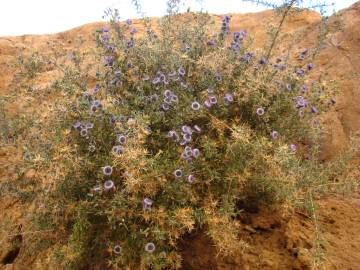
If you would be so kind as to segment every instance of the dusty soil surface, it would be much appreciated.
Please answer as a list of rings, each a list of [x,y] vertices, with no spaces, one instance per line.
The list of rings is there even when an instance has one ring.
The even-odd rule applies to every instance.
[[[304,213],[288,213],[263,209],[254,213],[238,216],[242,229],[238,233],[248,245],[234,257],[224,258],[217,254],[210,240],[200,231],[186,236],[180,246],[184,257],[183,270],[210,269],[311,269],[315,264],[324,269],[355,270],[360,268],[360,195],[356,193],[347,193],[346,197],[338,194],[329,195],[317,201],[318,209],[316,227],[313,220]],[[315,63],[315,67],[329,79],[336,81],[339,92],[335,109],[324,118],[328,133],[323,143],[322,160],[328,160],[332,158],[344,148],[351,132],[360,131],[360,1],[351,7],[340,12],[330,18],[329,29],[324,38],[323,48]],[[59,34],[38,36],[0,37],[0,97],[14,97],[6,106],[6,116],[14,118],[33,113],[39,113],[39,121],[46,120],[46,111],[51,109],[52,102],[58,98],[54,93],[45,100],[33,95],[29,98],[25,93],[29,85],[33,86],[32,91],[46,89],[60,73],[55,64],[47,64],[35,77],[20,82],[16,74],[19,70],[18,59],[20,55],[29,56],[33,53],[38,52],[65,62],[71,51],[79,44],[77,40],[82,39],[81,51],[93,52],[94,44],[92,33],[104,24],[95,23],[82,26]],[[27,235],[37,233],[27,230],[27,216],[31,211],[33,206],[19,199],[11,198],[0,189],[0,269],[54,269],[47,265],[46,254],[34,258],[26,252]],[[304,48],[315,46],[314,42],[319,34],[321,19],[317,13],[304,11],[289,18],[284,25],[284,42],[298,51]],[[17,180],[41,182],[40,171],[32,170],[19,172],[19,165],[23,163],[24,148],[13,146],[0,147],[0,184]],[[278,21],[270,10],[265,12],[241,15],[233,14],[232,31],[246,28],[258,46],[266,42],[266,26]],[[135,26],[141,29],[140,23],[135,21]],[[286,47],[277,49],[285,53]]]

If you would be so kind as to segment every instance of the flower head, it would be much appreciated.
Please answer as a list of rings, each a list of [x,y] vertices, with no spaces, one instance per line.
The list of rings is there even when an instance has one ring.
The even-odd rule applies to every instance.
[[[121,246],[120,245],[116,245],[115,247],[114,245],[113,252],[113,253],[117,255],[121,254],[122,250]]]
[[[184,76],[186,73],[185,69],[182,67],[181,66],[178,70],[178,74],[181,76]]]
[[[188,183],[192,184],[195,180],[195,178],[191,173],[187,178]]]
[[[212,105],[215,105],[217,103],[217,99],[216,96],[210,96],[209,100]]]
[[[259,108],[258,107],[256,111],[257,115],[261,116],[264,115],[265,111],[264,108],[260,107]]]
[[[183,171],[180,169],[178,169],[174,171],[174,176],[177,178],[179,178],[183,176]]]
[[[290,147],[291,151],[295,152],[297,149],[296,145],[294,144],[290,144]]]
[[[198,158],[200,155],[200,150],[196,148],[192,149],[192,153],[191,151],[193,157]]]
[[[196,111],[200,109],[201,106],[200,105],[197,101],[194,101],[193,103],[192,101],[191,108]]]
[[[150,211],[151,209],[151,205],[152,207],[153,201],[149,198],[144,198],[143,203],[143,210],[146,211]]]
[[[113,168],[110,166],[108,165],[102,168],[104,174],[107,175],[111,175],[113,171]]]
[[[233,102],[234,100],[233,95],[229,93],[227,93],[226,95],[225,93],[224,100],[226,104],[228,104]]]
[[[112,148],[112,152],[116,155],[120,155],[124,153],[124,148],[122,146],[118,145],[117,146],[113,146]]]
[[[154,243],[150,242],[146,244],[145,247],[145,251],[149,253],[153,253],[154,252],[156,248]]]
[[[118,142],[121,144],[125,144],[126,143],[126,139],[125,135],[121,134],[118,134],[117,137]]]
[[[274,139],[278,139],[279,135],[279,133],[278,132],[274,130],[274,131],[271,132],[271,137]]]
[[[197,133],[201,133],[201,129],[198,125],[194,125],[193,128],[193,130]]]
[[[104,187],[105,191],[108,191],[114,188],[115,186],[113,181],[112,180],[108,180],[104,182]]]

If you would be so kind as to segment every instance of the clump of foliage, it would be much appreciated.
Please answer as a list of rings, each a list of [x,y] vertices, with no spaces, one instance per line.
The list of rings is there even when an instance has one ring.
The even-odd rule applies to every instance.
[[[130,20],[121,23],[117,11],[108,11],[111,27],[98,30],[96,36],[99,53],[99,62],[94,85],[88,87],[86,81],[90,76],[78,72],[77,81],[69,80],[72,87],[67,86],[68,108],[59,116],[63,137],[57,160],[59,168],[54,186],[46,191],[45,206],[38,209],[45,215],[51,214],[51,227],[56,228],[59,239],[55,253],[64,269],[80,269],[105,259],[113,269],[179,269],[182,259],[177,251],[177,242],[185,234],[200,227],[206,231],[222,254],[228,255],[241,248],[244,243],[237,238],[238,223],[236,219],[239,212],[253,210],[263,206],[292,205],[302,200],[311,188],[334,179],[341,170],[334,163],[322,164],[316,160],[321,129],[317,118],[334,104],[333,92],[320,81],[307,79],[314,67],[308,50],[302,50],[293,65],[287,59],[272,55],[273,46],[255,50],[246,30],[230,32],[231,16],[224,16],[220,24],[206,13],[177,14],[170,2],[169,14],[159,20],[157,30],[153,30],[148,19],[144,19],[144,30],[136,29]]]

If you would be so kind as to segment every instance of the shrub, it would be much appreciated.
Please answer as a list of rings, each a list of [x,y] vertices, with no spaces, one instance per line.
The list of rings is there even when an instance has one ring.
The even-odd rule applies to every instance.
[[[85,267],[105,258],[113,269],[178,269],[182,262],[177,250],[177,241],[185,234],[199,227],[203,228],[213,240],[219,251],[226,255],[246,245],[237,238],[238,223],[236,218],[239,211],[255,211],[260,207],[294,205],[315,184],[333,180],[336,176],[331,169],[337,167],[319,163],[316,158],[321,130],[318,117],[335,103],[334,93],[320,81],[307,79],[314,67],[308,50],[301,51],[299,59],[288,59],[272,55],[273,46],[255,50],[246,29],[234,33],[230,31],[231,16],[224,16],[220,24],[206,13],[176,14],[170,6],[169,14],[158,21],[158,30],[153,30],[149,20],[145,20],[144,31],[134,28],[131,21],[120,22],[116,11],[109,11],[111,27],[97,30],[96,37],[99,54],[99,63],[96,74],[96,84],[89,87],[82,81],[69,80],[71,87],[62,82],[69,98],[67,112],[59,116],[65,135],[58,148],[63,147],[58,162],[63,170],[56,179],[55,186],[46,197],[52,209],[42,210],[45,215],[56,209],[58,225],[63,229],[56,253],[65,269]],[[88,78],[79,74],[78,79]]]

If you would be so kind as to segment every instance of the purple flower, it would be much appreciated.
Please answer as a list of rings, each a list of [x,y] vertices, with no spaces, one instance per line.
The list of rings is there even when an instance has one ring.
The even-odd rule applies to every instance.
[[[108,180],[104,182],[104,187],[105,191],[108,191],[114,188],[115,186],[113,181],[112,180]]]
[[[127,25],[131,25],[132,24],[132,20],[131,19],[127,19],[126,22]]]
[[[152,207],[153,201],[149,198],[144,198],[143,203],[143,210],[146,211],[150,211],[151,209],[151,205]]]
[[[153,253],[154,252],[156,248],[154,243],[150,242],[146,244],[145,247],[145,251],[149,253]]]
[[[178,141],[179,139],[179,137],[176,131],[171,130],[170,132],[169,130],[167,137],[173,139],[174,141]]]
[[[265,57],[261,57],[259,61],[260,66],[261,65],[263,65],[267,64],[267,59]]]
[[[207,45],[212,46],[216,45],[216,41],[214,40],[209,40],[208,42],[207,40]]]
[[[299,115],[299,117],[303,118],[305,115],[305,113],[303,109],[300,109],[298,113]]]
[[[313,106],[311,109],[311,112],[315,114],[319,112],[318,111],[317,108]]]
[[[292,89],[292,88],[291,84],[287,83],[286,85],[286,89],[289,91],[293,90]]]
[[[309,63],[307,66],[307,68],[309,71],[313,69],[314,65],[313,63]]]
[[[304,93],[306,93],[308,91],[308,87],[305,85],[301,85],[300,90]]]
[[[201,106],[200,105],[198,102],[194,101],[193,103],[192,101],[191,108],[196,111],[200,109]]]
[[[287,67],[287,65],[285,64],[275,64],[274,67],[282,71],[284,71]]]
[[[216,96],[210,96],[209,100],[212,105],[215,105],[217,103],[217,99]]]
[[[186,72],[184,68],[182,67],[181,66],[178,70],[178,72],[180,76],[184,76]]]
[[[179,178],[183,176],[183,171],[180,169],[178,169],[174,171],[174,176],[177,178]]]
[[[132,28],[130,31],[131,34],[133,34],[137,33],[137,29],[136,28]]]
[[[298,96],[294,99],[296,99],[296,104],[298,108],[302,107],[306,107],[307,105],[307,103],[306,98],[305,100],[303,96]]]
[[[73,128],[80,131],[81,129],[82,123],[78,121],[79,122],[74,123],[72,126]]]
[[[194,125],[193,128],[195,132],[200,133],[201,133],[201,129],[198,125]]]
[[[279,135],[280,134],[276,131],[272,131],[271,133],[271,137],[274,139],[278,139]]]
[[[159,77],[155,77],[152,82],[153,84],[157,84],[160,83],[160,78]]]
[[[290,144],[290,147],[291,151],[295,152],[297,149],[296,145],[294,144]]]
[[[88,134],[88,130],[86,129],[82,129],[80,130],[80,134],[82,137],[86,137]]]
[[[186,142],[190,142],[192,139],[192,135],[190,134],[185,134],[184,133],[183,138]]]
[[[167,104],[171,104],[171,97],[166,97],[162,100]]]
[[[192,156],[196,158],[198,158],[200,155],[200,150],[196,148],[194,149],[192,149]]]
[[[192,184],[195,180],[195,178],[191,173],[187,178],[188,183]]]
[[[122,250],[121,246],[120,245],[116,245],[115,247],[114,245],[113,252],[113,253],[117,255],[121,254]]]
[[[265,111],[264,108],[260,107],[259,108],[258,107],[256,111],[257,115],[261,116],[264,115]]]
[[[171,90],[165,90],[164,92],[164,96],[167,97],[169,97],[169,99],[172,95],[173,94]]]
[[[177,74],[175,70],[174,70],[167,75],[170,77],[175,77]]]
[[[112,148],[112,152],[117,155],[120,155],[124,153],[124,148],[122,146],[118,145],[117,146],[113,146]]]
[[[222,78],[221,74],[217,73],[215,76],[215,80],[219,82],[223,79]]]
[[[204,102],[204,106],[207,108],[211,108],[212,105],[209,100],[205,100]]]
[[[228,93],[226,95],[225,93],[224,100],[226,104],[228,104],[233,102],[234,101],[233,96],[232,94]]]
[[[108,165],[104,167],[103,166],[102,170],[104,174],[109,176],[110,175],[112,174],[113,170],[114,169],[110,166]]]
[[[98,84],[93,88],[92,92],[94,93],[98,93],[100,91],[100,87]]]
[[[86,123],[85,126],[86,129],[92,129],[94,126],[94,124],[92,123]]]
[[[166,103],[163,103],[161,106],[164,111],[166,111],[170,109],[170,105]]]
[[[192,134],[192,130],[191,127],[184,125],[181,127],[182,132],[185,134],[190,134],[191,135]]]
[[[122,134],[118,134],[117,137],[118,142],[121,144],[125,144],[126,142],[126,137]]]
[[[300,77],[304,77],[305,76],[305,72],[304,69],[300,68],[296,70],[296,74]]]
[[[172,95],[170,99],[171,99],[171,102],[176,102],[174,103],[178,102],[178,96],[174,94],[175,95]]]

